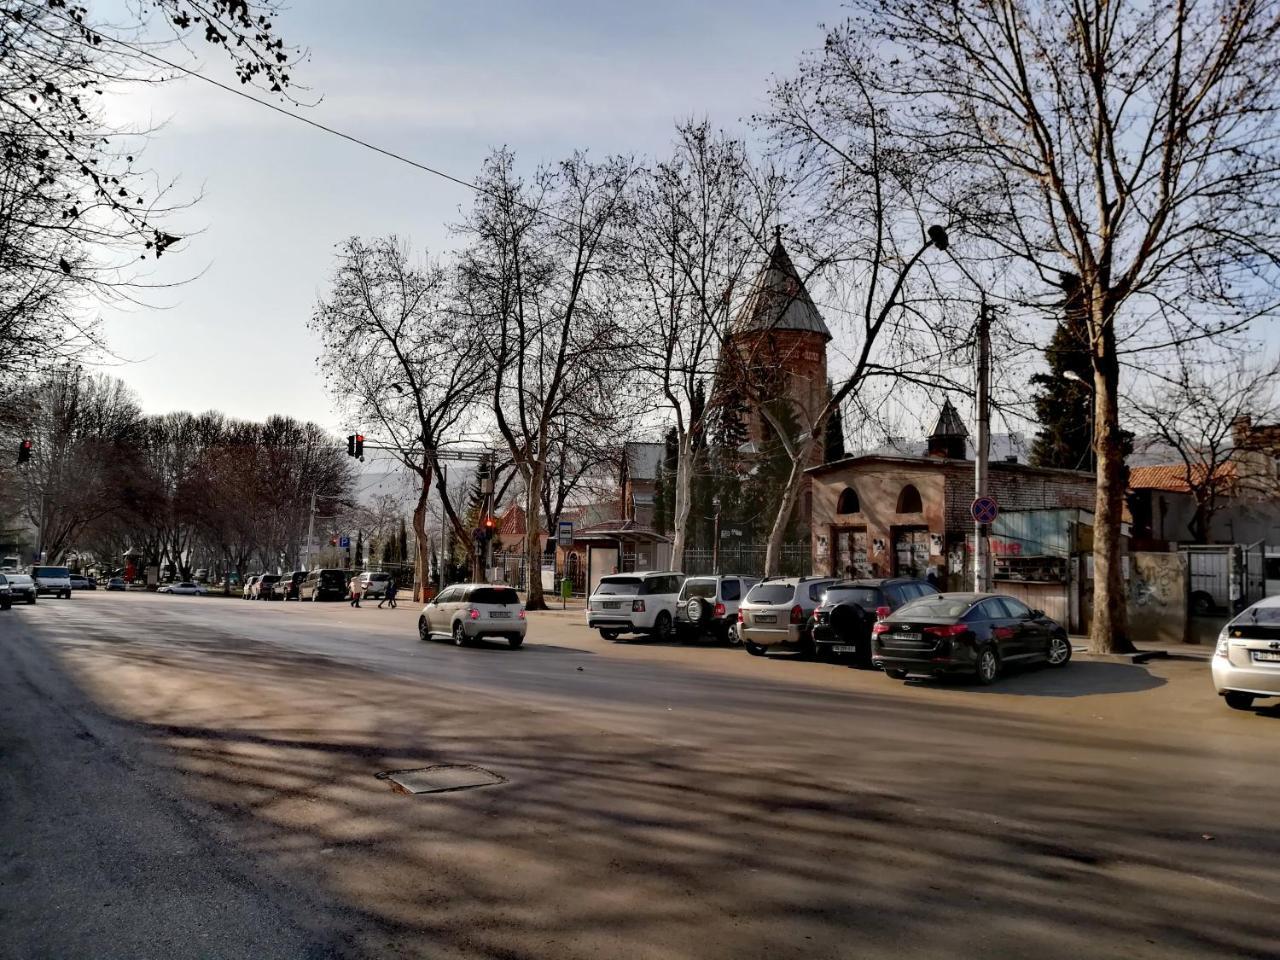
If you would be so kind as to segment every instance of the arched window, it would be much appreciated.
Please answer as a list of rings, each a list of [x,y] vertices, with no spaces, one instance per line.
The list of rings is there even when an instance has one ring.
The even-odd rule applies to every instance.
[[[914,485],[908,484],[902,488],[898,499],[896,512],[900,514],[909,513],[922,513],[922,504],[920,494]]]
[[[855,490],[851,487],[846,487],[839,496],[836,510],[837,514],[851,514],[860,512],[860,504],[858,496]]]

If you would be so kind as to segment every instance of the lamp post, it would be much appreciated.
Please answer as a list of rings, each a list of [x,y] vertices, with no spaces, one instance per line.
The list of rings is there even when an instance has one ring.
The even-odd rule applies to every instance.
[[[1091,473],[1096,471],[1095,459],[1096,453],[1094,442],[1094,424],[1096,400],[1096,393],[1093,385],[1073,369],[1063,370],[1062,376],[1064,379],[1078,383],[1085,387],[1090,394],[1088,433],[1089,437],[1089,464]]]
[[[720,529],[721,513],[721,498],[716,494],[711,501],[714,513],[713,565],[713,574],[718,575],[720,571],[719,566]]]

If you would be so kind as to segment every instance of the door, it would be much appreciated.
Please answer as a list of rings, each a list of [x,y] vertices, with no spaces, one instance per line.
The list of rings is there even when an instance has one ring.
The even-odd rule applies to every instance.
[[[867,532],[865,527],[852,527],[848,528],[834,528],[832,540],[835,554],[831,574],[848,579],[871,577],[872,573],[867,554]]]
[[[429,632],[448,632],[450,629],[445,611],[447,605],[458,592],[458,587],[447,587],[442,593],[435,598],[435,602],[427,605],[426,612],[428,622]]]
[[[1007,625],[1012,632],[1012,640],[1010,656],[1021,658],[1038,657],[1047,657],[1049,633],[1045,625],[1032,618],[1030,608],[1017,599],[1010,597],[1000,597],[997,602],[1005,609],[1007,617]]]
[[[922,579],[926,577],[929,560],[930,548],[928,528],[923,526],[895,527],[892,532],[893,550],[894,576]]]
[[[986,631],[994,643],[1001,661],[1019,658],[1019,641],[1015,627],[1001,602],[994,597],[983,601],[973,610],[973,619],[985,622]]]

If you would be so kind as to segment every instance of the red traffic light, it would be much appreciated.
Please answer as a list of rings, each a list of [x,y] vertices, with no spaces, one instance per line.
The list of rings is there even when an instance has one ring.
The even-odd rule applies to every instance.
[[[33,447],[33,442],[29,439],[24,439],[20,441],[18,453],[17,463],[21,464],[28,461]]]

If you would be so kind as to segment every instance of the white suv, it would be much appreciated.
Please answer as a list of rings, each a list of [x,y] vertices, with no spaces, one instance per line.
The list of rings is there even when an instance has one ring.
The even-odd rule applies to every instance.
[[[649,635],[661,640],[668,640],[673,636],[677,603],[684,576],[677,572],[664,571],[612,575],[602,578],[587,604],[586,615],[588,628],[598,629],[604,639],[614,641],[622,634]]]
[[[450,585],[423,607],[418,622],[419,637],[423,640],[435,638],[450,638],[457,646],[465,646],[485,636],[504,638],[513,649],[523,644],[527,629],[526,613],[516,591],[508,586],[477,583]]]

